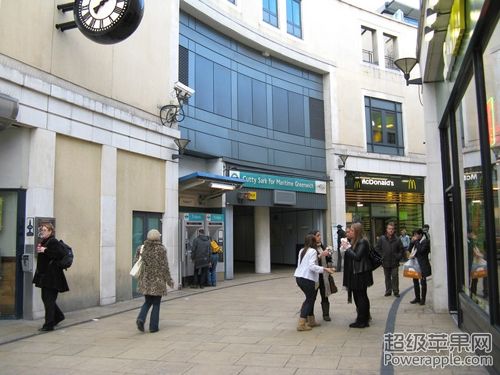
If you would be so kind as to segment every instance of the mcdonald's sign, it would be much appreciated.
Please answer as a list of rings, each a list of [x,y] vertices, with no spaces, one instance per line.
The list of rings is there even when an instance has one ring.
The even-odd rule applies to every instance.
[[[409,180],[408,178],[407,184],[408,190],[416,190],[417,188],[417,184],[415,180],[415,179],[410,178]]]
[[[352,173],[346,180],[346,188],[355,190],[374,191],[412,192],[416,192],[423,193],[424,189],[424,178],[411,176],[384,175]]]

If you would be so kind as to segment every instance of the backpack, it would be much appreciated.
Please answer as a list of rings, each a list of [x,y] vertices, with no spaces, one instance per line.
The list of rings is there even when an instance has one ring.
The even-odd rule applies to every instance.
[[[221,250],[220,246],[218,244],[215,240],[211,240],[210,242],[210,246],[212,251],[212,253],[219,253]]]
[[[74,254],[72,248],[62,240],[58,240],[61,246],[65,252],[65,255],[58,261],[58,265],[62,268],[67,269],[71,267],[74,259]]]

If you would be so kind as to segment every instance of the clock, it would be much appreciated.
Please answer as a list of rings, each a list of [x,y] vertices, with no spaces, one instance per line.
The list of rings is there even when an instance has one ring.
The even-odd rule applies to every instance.
[[[102,44],[113,44],[122,41],[131,35],[138,27],[142,19],[144,11],[144,0],[75,0],[73,11],[76,25],[82,34],[92,41]]]

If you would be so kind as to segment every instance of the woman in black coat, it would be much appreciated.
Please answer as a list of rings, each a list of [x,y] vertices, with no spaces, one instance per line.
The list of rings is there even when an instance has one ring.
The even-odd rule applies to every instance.
[[[412,242],[409,248],[411,252],[409,258],[416,258],[421,269],[422,279],[413,279],[414,287],[415,299],[409,302],[413,304],[419,303],[421,305],[425,305],[426,299],[427,287],[426,278],[431,275],[431,265],[429,260],[430,246],[430,241],[424,235],[423,230],[419,228],[413,231]]]
[[[56,325],[65,319],[64,314],[56,304],[56,300],[59,292],[63,292],[70,291],[62,267],[58,266],[58,261],[62,259],[65,254],[65,250],[55,237],[55,227],[50,223],[45,223],[40,226],[40,236],[42,240],[37,246],[37,266],[33,281],[36,287],[41,288],[41,295],[45,310],[45,322],[40,331],[52,331]]]
[[[367,293],[367,288],[373,284],[373,278],[372,271],[373,267],[369,258],[370,244],[364,235],[363,228],[361,223],[355,223],[351,225],[350,229],[347,233],[348,238],[351,242],[351,247],[347,248],[345,255],[352,261],[351,266],[351,270],[347,278],[348,290],[352,290],[355,304],[357,308],[357,317],[355,322],[348,325],[353,328],[362,328],[369,327],[370,311],[370,302]]]

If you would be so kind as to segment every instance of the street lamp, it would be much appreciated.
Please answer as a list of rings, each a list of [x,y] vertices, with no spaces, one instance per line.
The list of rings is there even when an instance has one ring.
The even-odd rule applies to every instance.
[[[178,159],[182,156],[187,146],[190,142],[190,140],[188,139],[178,138],[180,139],[174,139],[174,142],[177,146],[179,150],[179,154],[173,154],[172,157],[173,160]]]
[[[407,86],[411,84],[423,85],[422,84],[422,79],[420,78],[410,80],[410,78],[409,80],[411,70],[412,70],[417,63],[419,61],[415,58],[408,57],[406,58],[401,58],[394,61],[394,64],[403,72],[406,83]]]

